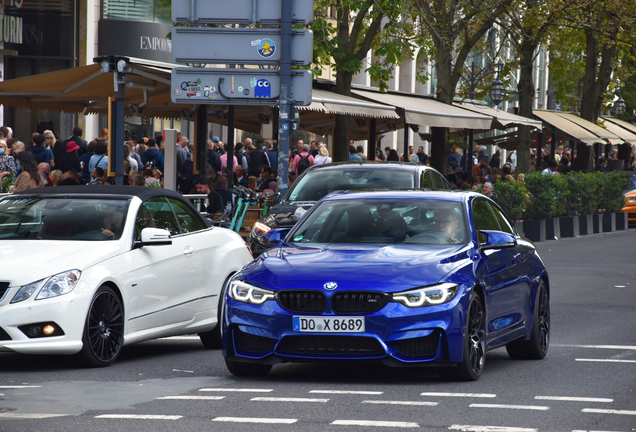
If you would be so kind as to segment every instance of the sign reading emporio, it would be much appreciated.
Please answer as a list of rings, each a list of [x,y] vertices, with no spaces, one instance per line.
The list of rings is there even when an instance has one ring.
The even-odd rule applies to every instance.
[[[20,17],[11,16],[2,14],[0,14],[0,42],[3,42],[17,44],[23,44],[23,19]]]
[[[98,55],[116,55],[163,62],[172,62],[172,41],[168,37],[173,27],[167,24],[132,21],[106,20],[101,18],[98,29]]]
[[[172,52],[172,41],[166,38],[162,38],[141,35],[140,38],[140,49],[145,50],[160,51],[170,53]]]

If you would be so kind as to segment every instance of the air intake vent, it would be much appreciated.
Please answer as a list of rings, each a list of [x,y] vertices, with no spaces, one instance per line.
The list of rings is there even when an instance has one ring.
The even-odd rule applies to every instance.
[[[379,310],[385,306],[388,300],[388,296],[384,293],[372,292],[337,292],[331,298],[331,309],[336,313],[370,313]]]
[[[10,286],[10,282],[0,282],[0,301],[2,301],[8,290]]]
[[[308,313],[323,313],[326,309],[326,297],[323,292],[317,291],[303,290],[305,291],[282,291],[277,294],[278,304],[284,309],[291,312]]]

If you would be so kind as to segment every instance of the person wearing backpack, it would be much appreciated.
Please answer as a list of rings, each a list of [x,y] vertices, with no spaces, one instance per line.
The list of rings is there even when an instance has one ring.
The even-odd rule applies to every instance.
[[[295,173],[297,177],[303,173],[306,169],[315,164],[315,161],[313,157],[309,152],[310,148],[308,144],[304,144],[301,150],[295,157],[293,163],[294,168],[295,166]]]

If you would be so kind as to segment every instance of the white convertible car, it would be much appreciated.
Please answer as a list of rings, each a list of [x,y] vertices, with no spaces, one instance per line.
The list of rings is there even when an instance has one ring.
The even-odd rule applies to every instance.
[[[107,366],[116,360],[123,346],[150,339],[197,332],[207,348],[220,347],[219,304],[226,281],[253,259],[249,248],[238,234],[223,228],[213,228],[194,208],[188,200],[174,192],[150,187],[115,186],[61,186],[33,189],[6,197],[0,201],[0,350],[29,354],[78,354],[87,365],[95,367]]]

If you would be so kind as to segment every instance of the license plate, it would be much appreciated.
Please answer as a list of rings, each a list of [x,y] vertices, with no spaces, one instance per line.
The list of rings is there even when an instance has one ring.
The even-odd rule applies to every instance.
[[[300,332],[327,333],[356,333],[365,331],[365,317],[349,317],[329,318],[321,317],[293,316],[293,330]]]

